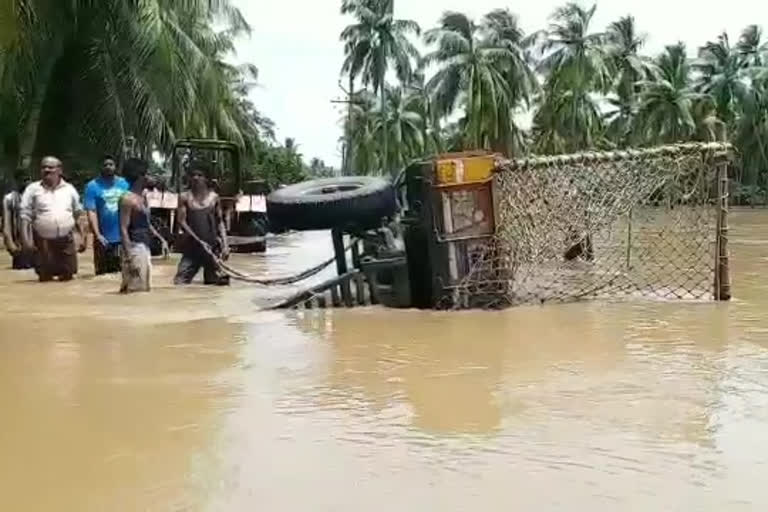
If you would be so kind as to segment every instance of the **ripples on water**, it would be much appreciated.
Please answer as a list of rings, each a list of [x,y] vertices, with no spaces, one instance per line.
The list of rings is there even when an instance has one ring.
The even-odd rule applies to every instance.
[[[499,313],[442,313],[369,309],[286,314],[259,311],[256,305],[275,299],[272,290],[236,285],[232,289],[172,288],[173,263],[156,267],[156,288],[150,295],[117,296],[117,277],[91,278],[87,275],[72,284],[37,285],[29,274],[0,271],[0,407],[4,414],[0,448],[0,510],[80,511],[115,510],[368,510],[609,510],[764,510],[768,505],[763,475],[768,458],[768,279],[767,214],[761,211],[733,214],[731,239],[736,300],[729,304],[625,302],[526,307]],[[312,233],[277,241],[267,255],[235,260],[236,266],[279,276],[327,256],[331,248],[326,234]]]

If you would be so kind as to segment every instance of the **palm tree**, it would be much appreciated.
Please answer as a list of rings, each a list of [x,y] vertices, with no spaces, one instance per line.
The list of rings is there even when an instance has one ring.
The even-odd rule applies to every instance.
[[[735,125],[733,142],[739,149],[742,164],[741,169],[743,175],[737,177],[739,182],[751,185],[758,185],[760,178],[760,172],[768,169],[768,81],[765,76],[753,81],[747,94],[742,98],[741,113]]]
[[[556,9],[552,16],[552,22],[545,35],[545,39],[541,47],[542,59],[539,66],[539,71],[547,75],[547,88],[552,90],[576,87],[605,92],[610,88],[611,75],[607,64],[606,45],[606,33],[590,33],[591,24],[596,10],[596,5],[586,9],[575,3],[569,3],[564,6]]]
[[[727,123],[729,133],[733,134],[735,143],[741,156],[741,166],[737,166],[737,183],[751,187],[758,187],[760,179],[760,171],[766,169],[768,165],[766,139],[766,107],[768,103],[766,96],[766,90],[768,43],[763,42],[761,29],[753,24],[744,29],[735,48],[729,45],[727,34],[722,34],[717,41],[707,43],[700,52],[702,77],[700,81],[701,90],[710,93],[717,103],[718,117]]]
[[[466,128],[466,116],[456,121],[448,123],[442,128],[439,135],[440,139],[440,146],[444,151],[455,152],[461,151],[464,147]]]
[[[348,142],[351,147],[352,158],[350,165],[356,174],[368,175],[381,171],[380,161],[381,149],[378,143],[376,127],[378,118],[376,95],[368,91],[364,90],[356,93],[351,99],[352,112],[347,121],[353,127],[344,130],[352,135]]]
[[[422,120],[421,124],[422,128],[422,137],[424,141],[424,154],[436,154],[442,152],[441,138],[440,134],[441,130],[440,118],[435,107],[434,102],[426,83],[424,68],[421,65],[414,73],[408,83],[403,84],[403,88],[405,88],[410,96],[408,101],[411,110],[418,113]]]
[[[446,11],[441,18],[439,27],[427,32],[425,39],[428,44],[437,46],[434,51],[425,56],[425,64],[439,64],[439,69],[427,85],[432,94],[437,112],[443,117],[452,114],[460,103],[464,108],[466,120],[465,145],[477,148],[487,147],[493,142],[501,140],[509,141],[510,135],[516,132],[512,117],[513,110],[522,103],[529,103],[536,81],[525,57],[523,32],[517,25],[517,19],[507,11],[495,11],[486,16],[482,25],[478,25],[464,14]]]
[[[638,33],[634,17],[626,16],[609,25],[606,37],[608,63],[614,75],[613,82],[618,96],[628,98],[634,96],[636,82],[648,76],[649,72],[648,60],[639,54],[645,43],[645,36]]]
[[[746,94],[748,89],[745,72],[748,64],[739,48],[731,47],[727,33],[723,33],[713,42],[708,42],[699,50],[699,60],[693,65],[700,75],[697,86],[698,90],[708,94],[714,99],[719,119],[728,124],[734,121],[738,104]]]
[[[536,35],[527,36],[520,26],[517,16],[507,9],[496,9],[487,14],[483,21],[483,28],[486,35],[486,44],[507,50],[509,56],[500,62],[511,94],[511,108],[499,112],[499,121],[495,139],[490,144],[494,150],[504,151],[509,155],[519,154],[525,146],[523,131],[516,123],[515,116],[517,108],[530,108],[533,97],[540,87],[534,71],[534,62],[529,52],[536,40]]]
[[[648,59],[639,53],[645,42],[645,36],[638,34],[634,17],[626,16],[609,25],[606,37],[606,48],[607,62],[612,75],[612,88],[615,95],[607,98],[613,109],[603,117],[607,123],[607,132],[611,138],[623,146],[627,145],[630,141],[634,118],[637,112],[637,82],[651,76],[651,67]]]
[[[737,45],[737,48],[743,60],[748,67],[763,67],[766,63],[766,56],[768,56],[768,42],[763,42],[762,35],[762,30],[756,25],[750,25],[743,30],[739,41]]]
[[[535,114],[533,130],[535,135],[534,149],[537,153],[550,154],[579,151],[596,147],[602,142],[603,128],[603,117],[598,103],[590,91],[580,88],[553,91],[548,93]]]
[[[7,98],[11,97],[19,103],[19,107],[16,111],[18,118],[14,120],[20,128],[16,143],[19,156],[18,165],[26,168],[30,165],[31,155],[37,136],[39,120],[56,62],[61,55],[66,39],[71,31],[72,19],[77,13],[79,2],[58,3],[54,2],[35,2],[31,0],[11,0],[5,7],[3,32],[7,34],[0,49],[0,93]],[[14,124],[10,119],[3,119],[2,125]],[[54,20],[59,22],[59,26],[53,27]]]
[[[386,136],[392,143],[389,148],[388,161],[394,169],[399,170],[412,159],[422,155],[425,147],[424,132],[425,119],[422,115],[421,106],[421,99],[418,94],[406,92],[403,87],[388,87],[386,96],[387,106],[379,111],[375,129],[379,132],[387,132]]]
[[[6,159],[13,152],[22,166],[28,167],[32,154],[41,149],[63,153],[92,153],[94,148],[118,152],[129,135],[135,137],[143,154],[155,148],[167,150],[178,135],[220,132],[243,144],[242,127],[235,125],[251,121],[235,112],[241,105],[229,84],[232,75],[223,61],[234,37],[249,30],[239,11],[226,0],[188,0],[182,3],[166,0],[104,0],[100,1],[12,0],[14,36],[3,40],[0,76],[0,103],[11,96],[18,108],[0,112],[0,126],[21,126],[14,143],[5,147]],[[214,22],[225,29],[221,33],[213,30]],[[45,140],[46,148],[41,148],[38,140]]]
[[[341,13],[354,15],[356,22],[343,30],[341,38],[345,43],[345,61],[341,72],[348,74],[352,82],[360,76],[364,85],[371,85],[374,92],[379,94],[382,111],[386,116],[386,73],[393,65],[399,79],[406,83],[413,71],[413,62],[419,58],[419,52],[408,38],[409,34],[420,35],[420,27],[413,20],[394,19],[394,0],[343,0]],[[383,133],[382,150],[382,161],[384,169],[388,171],[388,135],[386,129]]]
[[[677,45],[667,46],[664,53],[656,59],[656,79],[640,81],[641,90],[637,126],[643,140],[650,142],[663,142],[668,143],[695,138],[714,139],[717,121],[714,115],[714,106],[709,96],[695,91],[691,84],[691,69],[684,43],[678,43]]]
[[[546,76],[543,100],[534,118],[537,150],[541,152],[577,151],[594,147],[600,139],[602,132],[602,118],[595,94],[607,93],[612,85],[606,46],[606,33],[591,33],[590,28],[596,7],[586,9],[575,3],[569,3],[553,12],[551,25],[543,36],[543,42],[540,46],[539,72]]]

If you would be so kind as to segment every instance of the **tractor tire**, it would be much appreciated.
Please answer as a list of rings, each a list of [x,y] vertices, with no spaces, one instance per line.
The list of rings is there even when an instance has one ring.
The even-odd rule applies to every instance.
[[[285,229],[299,230],[350,229],[369,229],[380,225],[383,218],[391,216],[397,211],[396,196],[393,186],[384,179],[372,177],[354,177],[350,176],[307,181],[279,189],[270,194],[267,200],[267,213],[273,232]]]

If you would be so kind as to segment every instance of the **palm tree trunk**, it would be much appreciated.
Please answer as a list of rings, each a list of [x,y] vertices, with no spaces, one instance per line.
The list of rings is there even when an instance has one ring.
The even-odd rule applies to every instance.
[[[470,75],[469,86],[469,91],[468,122],[467,131],[469,135],[468,139],[470,147],[466,147],[463,149],[475,150],[480,148],[481,115],[478,109],[478,91],[475,87],[476,70],[473,68]]]
[[[354,78],[352,74],[349,75],[349,90],[346,135],[346,149],[344,157],[344,161],[342,174],[346,176],[353,174],[351,171],[353,158],[353,152],[352,133],[353,135],[352,119],[354,95]]]
[[[476,94],[474,99],[475,103],[475,107],[477,112],[475,129],[475,133],[476,147],[471,149],[485,149],[485,144],[483,138],[483,123],[482,100],[482,82]]]
[[[466,133],[463,142],[463,149],[469,149],[469,147],[474,145],[474,101],[474,74],[471,69],[469,80],[468,93],[467,116],[466,114],[467,122],[465,129]]]
[[[42,108],[47,95],[50,82],[60,51],[53,51],[42,64],[39,72],[37,76],[36,87],[32,98],[27,110],[22,129],[18,137],[19,151],[18,164],[18,168],[23,169],[28,171],[31,165],[32,156],[36,146]]]
[[[382,132],[382,174],[386,174],[390,172],[388,165],[388,132],[386,96],[386,89],[384,83],[384,73],[381,73],[381,78],[379,83],[381,99]]]

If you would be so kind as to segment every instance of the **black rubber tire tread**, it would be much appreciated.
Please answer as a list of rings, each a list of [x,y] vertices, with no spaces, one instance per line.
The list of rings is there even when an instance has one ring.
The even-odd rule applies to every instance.
[[[247,244],[239,245],[235,245],[231,246],[231,252],[241,254],[261,253],[265,253],[267,249],[266,240],[255,242]]]
[[[274,229],[317,230],[354,227],[364,229],[379,226],[382,218],[392,216],[397,210],[395,191],[391,184],[385,179],[365,176],[361,177],[349,176],[313,180],[291,185],[275,191],[267,197],[267,211],[270,224]],[[308,194],[308,190],[352,184],[360,184],[359,188],[323,194]]]

